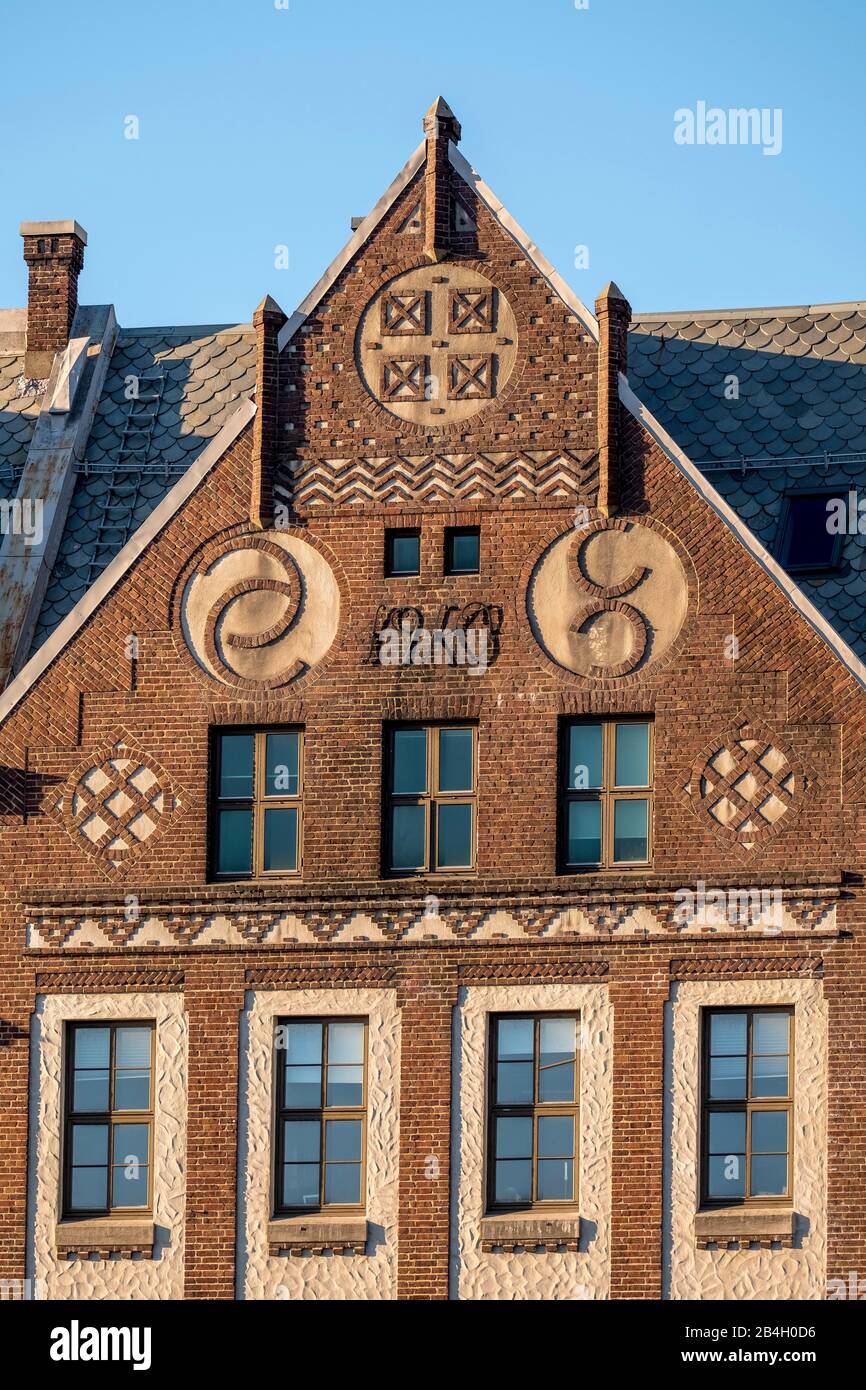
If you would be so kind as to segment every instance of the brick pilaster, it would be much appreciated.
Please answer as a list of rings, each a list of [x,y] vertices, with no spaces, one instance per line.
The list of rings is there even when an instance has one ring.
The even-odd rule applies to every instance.
[[[612,515],[618,508],[620,491],[621,407],[619,399],[619,374],[627,369],[627,338],[631,315],[631,307],[615,284],[610,282],[594,304],[599,325],[597,389],[598,444],[599,462],[598,508],[605,515]]]

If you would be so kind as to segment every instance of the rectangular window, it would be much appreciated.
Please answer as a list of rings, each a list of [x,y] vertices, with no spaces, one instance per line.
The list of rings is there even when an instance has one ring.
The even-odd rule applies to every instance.
[[[300,872],[302,845],[303,733],[296,729],[246,729],[218,730],[214,737],[212,809],[212,874],[219,878],[243,878],[296,875]]]
[[[491,1017],[488,1131],[488,1206],[493,1210],[572,1205],[577,1201],[577,1165],[579,1122],[578,1014],[510,1015]]]
[[[461,575],[478,574],[480,570],[480,530],[478,527],[445,528],[445,573],[449,575]]]
[[[653,783],[652,723],[644,719],[568,720],[562,725],[560,780],[560,862],[562,872],[650,863],[651,851]]]
[[[791,1197],[792,1143],[792,1109],[793,1011],[788,1008],[730,1008],[704,1011],[702,1138],[702,1203],[734,1204],[783,1201]]]
[[[838,567],[842,535],[831,528],[831,516],[828,506],[835,497],[848,501],[841,489],[835,492],[790,494],[785,497],[778,538],[778,551],[780,562],[790,572],[821,571]]]
[[[402,726],[392,727],[387,734],[386,763],[386,870],[393,874],[436,872],[460,873],[474,868],[476,828],[476,732],[474,726]]]
[[[385,534],[385,573],[387,577],[413,576],[420,574],[420,531],[416,529],[388,529]]]
[[[363,1019],[284,1019],[277,1022],[275,1041],[277,1062],[276,1073],[275,1210],[277,1214],[328,1209],[364,1210],[365,1200],[367,1020]]]
[[[153,1108],[152,1061],[154,1030],[152,1023],[74,1023],[67,1027],[64,1145],[64,1180],[63,1209],[66,1216],[83,1217],[130,1211],[149,1211],[151,1202]]]

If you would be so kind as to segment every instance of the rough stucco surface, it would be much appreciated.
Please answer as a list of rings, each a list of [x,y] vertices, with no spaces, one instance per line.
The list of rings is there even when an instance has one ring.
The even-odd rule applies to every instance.
[[[186,1184],[185,1163],[187,1084],[187,1023],[182,996],[175,994],[56,995],[40,1000],[38,1067],[38,1130],[36,1139],[34,1212],[29,1236],[32,1266],[47,1299],[182,1299],[184,1278],[184,1223]],[[156,1231],[155,1258],[59,1259],[55,1252],[55,1227],[59,1214],[62,1103],[63,1033],[66,1020],[132,1020],[153,1018],[156,1022],[153,1209]]]
[[[455,1174],[456,1209],[452,1213],[452,1295],[462,1300],[544,1300],[605,1299],[609,1292],[609,1254],[611,1195],[613,1017],[606,986],[586,984],[463,988],[458,1009],[459,1087],[454,1096]],[[488,1018],[491,1012],[567,1010],[580,1012],[580,1149],[578,1171],[581,1238],[579,1251],[550,1253],[483,1253],[481,1246],[481,1219],[484,1212]]]
[[[670,1270],[669,1298],[702,1300],[821,1299],[826,1293],[827,1018],[821,981],[684,982],[675,986],[673,998],[672,1083],[670,1089],[671,1161],[668,1212],[665,1228],[665,1264]],[[798,1232],[803,1232],[801,1249],[697,1250],[692,1226],[697,1205],[699,1140],[700,1008],[731,1005],[794,1005],[794,1171],[793,1204]]]
[[[244,1297],[249,1299],[384,1300],[396,1298],[398,1207],[399,1081],[399,1013],[395,990],[334,990],[256,993],[248,1010],[249,1035],[245,1077],[241,1098],[241,1114],[246,1113],[245,1165],[239,1177],[245,1212],[245,1246]],[[268,1225],[271,1213],[273,1031],[276,1018],[295,1016],[325,1016],[342,1017],[364,1015],[368,1020],[367,1220],[369,1237],[365,1254],[333,1255],[269,1256]]]

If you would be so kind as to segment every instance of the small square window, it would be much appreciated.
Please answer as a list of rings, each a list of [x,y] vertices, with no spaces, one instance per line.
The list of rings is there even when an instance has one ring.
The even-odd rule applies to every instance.
[[[386,530],[385,565],[385,574],[389,577],[397,577],[417,575],[420,573],[420,531],[416,529]]]
[[[793,494],[785,498],[779,534],[778,555],[781,564],[789,571],[804,572],[832,569],[838,564],[842,537],[830,528],[830,513],[828,505],[833,495],[829,493]]]
[[[445,573],[450,575],[477,574],[480,570],[480,530],[477,526],[463,528],[447,528],[445,534]]]

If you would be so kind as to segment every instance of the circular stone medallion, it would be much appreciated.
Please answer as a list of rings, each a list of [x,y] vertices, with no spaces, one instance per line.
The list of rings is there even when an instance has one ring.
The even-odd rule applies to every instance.
[[[478,271],[449,264],[422,266],[395,278],[376,293],[362,315],[356,336],[356,358],[360,376],[372,398],[394,415],[423,427],[443,427],[463,421],[489,404],[501,392],[514,367],[517,350],[517,323],[506,297]]]

